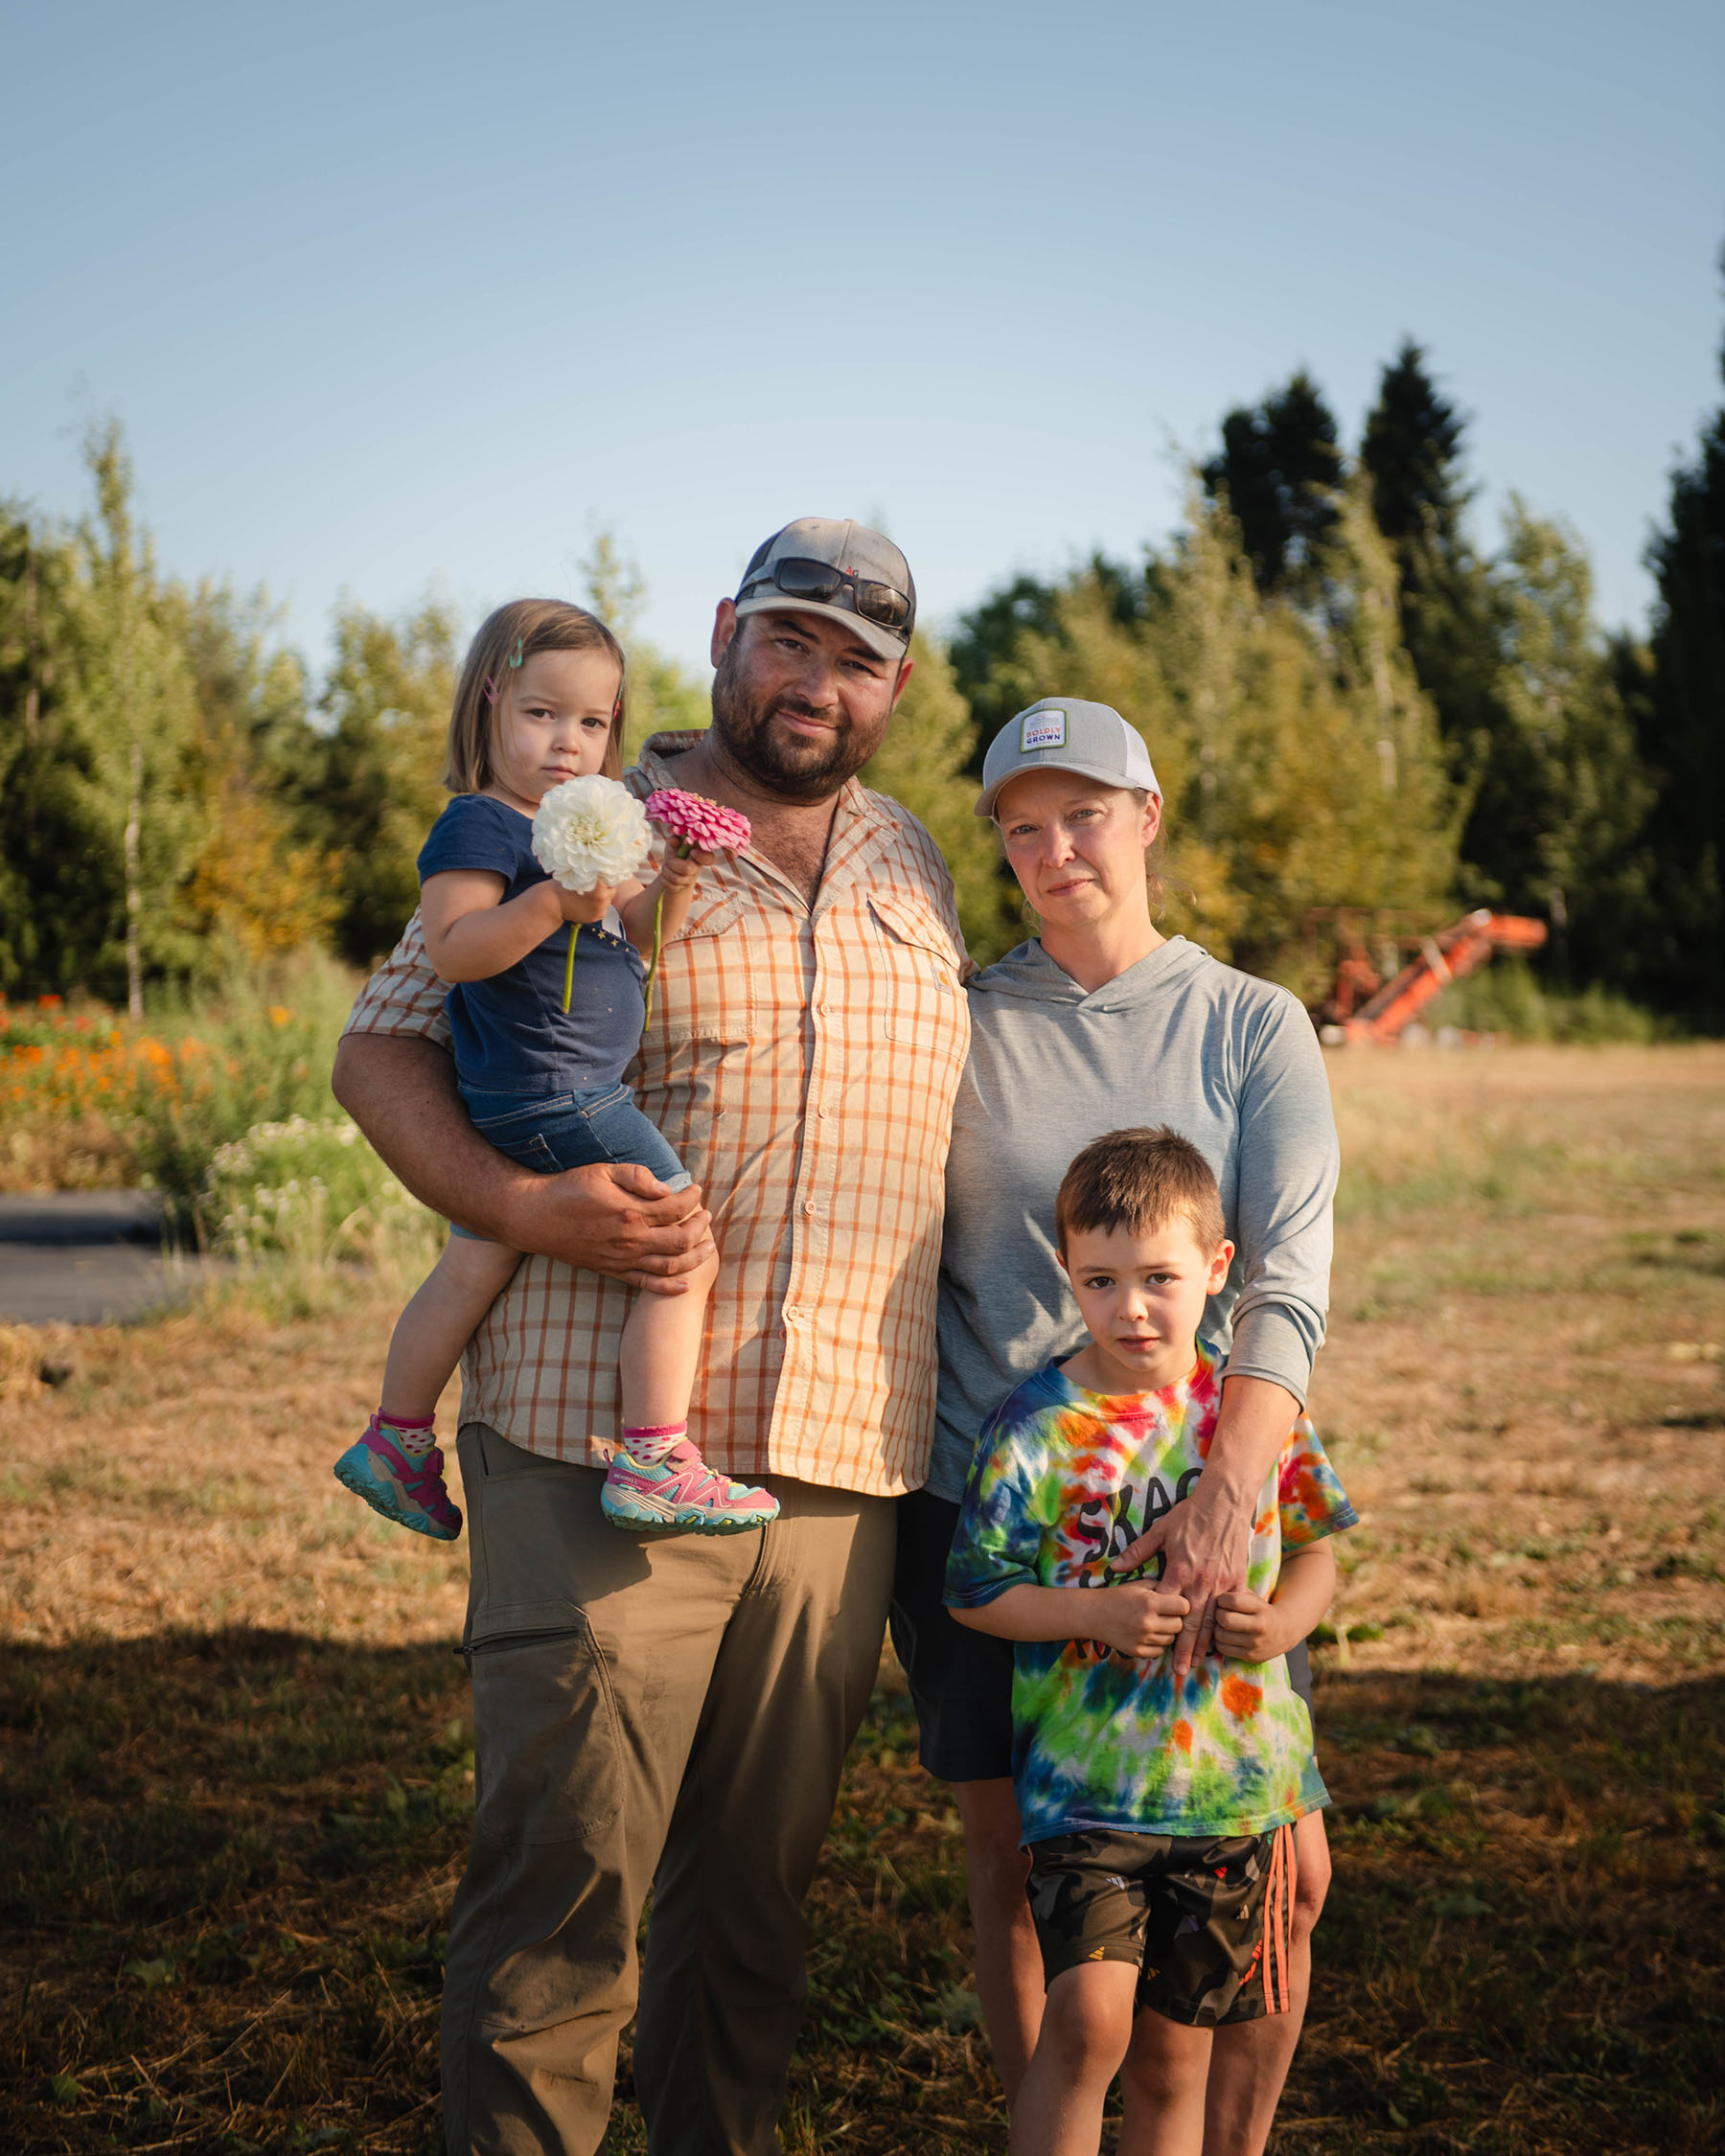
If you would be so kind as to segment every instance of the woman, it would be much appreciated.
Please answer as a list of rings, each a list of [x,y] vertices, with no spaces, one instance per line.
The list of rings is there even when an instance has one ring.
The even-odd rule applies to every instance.
[[[1255,1497],[1303,1400],[1323,1329],[1338,1152],[1322,1054],[1305,1013],[1289,992],[1234,971],[1154,926],[1144,856],[1162,829],[1161,794],[1143,740],[1107,705],[1047,698],[1008,722],[989,747],[977,814],[992,817],[1041,933],[971,980],[972,1049],[954,1112],[940,1283],[940,1380],[933,1461],[926,1489],[902,1502],[892,1633],[918,1709],[923,1765],[951,1783],[965,1832],[980,2006],[1009,2100],[1035,2043],[1044,1991],[1010,1773],[1010,1646],[956,1625],[940,1602],[945,1562],[975,1442],[1000,1401],[1026,1376],[1080,1345],[1082,1327],[1054,1253],[1053,1198],[1066,1165],[1089,1140],[1119,1126],[1168,1124],[1198,1145],[1217,1176],[1235,1260],[1204,1332],[1227,1356],[1222,1421],[1199,1489],[1157,1525],[1172,1584],[1195,1599],[1182,1663],[1207,1643],[1201,1603],[1219,1550],[1241,1556]],[[1304,2014],[1313,1925],[1329,1878],[1322,1814],[1301,1820],[1292,2011],[1217,2030],[1207,2117],[1206,2156],[1256,2156],[1263,2146]],[[1290,1669],[1304,1689],[1303,1648]]]

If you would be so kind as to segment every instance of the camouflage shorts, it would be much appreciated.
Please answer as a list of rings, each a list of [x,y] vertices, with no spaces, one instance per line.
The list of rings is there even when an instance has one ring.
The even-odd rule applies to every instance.
[[[1047,1983],[1070,1968],[1097,1960],[1129,1962],[1140,1968],[1137,2002],[1187,2026],[1207,2028],[1286,2010],[1295,1879],[1294,1829],[1288,1824],[1257,1836],[1191,1839],[1099,1829],[1032,1844],[1028,1892]]]

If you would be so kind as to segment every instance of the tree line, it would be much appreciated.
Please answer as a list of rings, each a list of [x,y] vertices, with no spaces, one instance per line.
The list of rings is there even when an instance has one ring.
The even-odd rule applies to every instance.
[[[1570,989],[1597,984],[1702,1030],[1725,1026],[1720,743],[1725,724],[1725,406],[1672,478],[1667,518],[1648,551],[1658,594],[1647,636],[1600,632],[1584,552],[1574,533],[1512,495],[1494,549],[1475,539],[1463,419],[1412,340],[1382,370],[1377,400],[1352,449],[1306,372],[1223,419],[1217,453],[1193,471],[1180,531],[1132,562],[1097,557],[1054,579],[1010,578],[961,619],[945,648],[919,633],[916,671],[890,737],[866,776],[926,820],[953,861],[967,939],[984,959],[1027,932],[990,832],[969,814],[983,747],[1013,711],[1051,691],[1098,698],[1127,713],[1149,740],[1165,797],[1164,925],[1196,933],[1220,957],[1319,993],[1306,922],[1313,909],[1500,906],[1548,920],[1547,980]],[[363,966],[389,949],[416,900],[415,855],[444,798],[436,779],[462,633],[449,607],[432,600],[393,621],[344,599],[321,678],[284,644],[264,599],[163,575],[135,516],[133,477],[121,429],[109,422],[85,441],[93,506],[71,526],[0,503],[0,994],[85,991],[141,1011],[146,991],[318,941]],[[637,636],[640,580],[603,535],[586,566],[586,595],[630,649],[630,748],[657,727],[705,724],[705,687]]]
[[[1315,995],[1300,922],[1310,906],[1502,908],[1540,916],[1552,929],[1540,970],[1554,986],[1605,988],[1699,1029],[1725,1026],[1725,407],[1712,417],[1694,455],[1672,475],[1667,521],[1647,552],[1657,595],[1648,635],[1602,634],[1595,617],[1589,563],[1576,535],[1512,494],[1494,551],[1474,539],[1462,419],[1412,339],[1382,369],[1376,400],[1351,454],[1320,388],[1302,370],[1254,406],[1227,413],[1217,453],[1195,473],[1184,531],[1136,564],[1098,558],[1055,583],[1019,577],[965,619],[950,656],[983,740],[1024,701],[1051,685],[1112,701],[1144,724],[1168,798],[1176,901],[1213,951]]]

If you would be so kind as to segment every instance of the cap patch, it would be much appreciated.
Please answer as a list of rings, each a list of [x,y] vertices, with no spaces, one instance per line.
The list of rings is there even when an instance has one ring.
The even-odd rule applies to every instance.
[[[1067,712],[1063,709],[1044,709],[1026,715],[1022,722],[1021,735],[1021,752],[1062,747],[1067,745]]]

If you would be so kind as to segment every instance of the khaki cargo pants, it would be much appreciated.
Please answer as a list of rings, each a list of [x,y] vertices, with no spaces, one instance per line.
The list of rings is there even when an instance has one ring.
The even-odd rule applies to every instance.
[[[600,1472],[535,1456],[472,1424],[459,1437],[472,1567],[468,1627],[475,1729],[476,1803],[472,1850],[451,1915],[442,2030],[446,2146],[450,2156],[593,2156],[607,2131],[619,2035],[639,2002],[633,2070],[654,2156],[770,2156],[806,1993],[803,1902],[834,1805],[840,1767],[876,1677],[893,1562],[893,1502],[775,1479],[782,1516],[764,1530],[727,1538],[635,1536],[608,1525],[599,1509]],[[650,1885],[655,1893],[644,1972],[637,1976],[636,1928]]]

